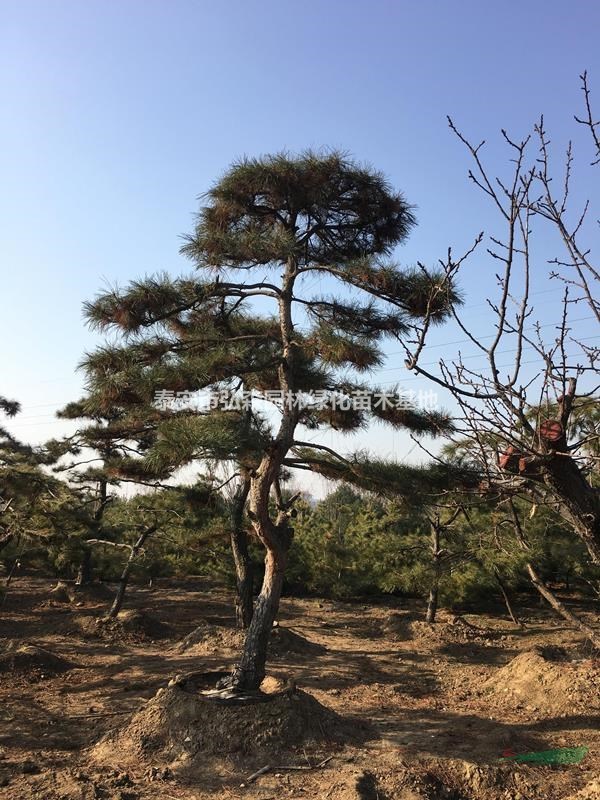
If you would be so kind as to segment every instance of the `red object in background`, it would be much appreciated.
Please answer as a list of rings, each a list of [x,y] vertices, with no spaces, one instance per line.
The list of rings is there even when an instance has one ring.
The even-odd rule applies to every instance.
[[[529,460],[525,457],[521,457],[519,460],[519,473],[523,474],[527,473],[529,465]]]
[[[517,473],[519,464],[520,454],[516,452],[513,446],[509,446],[505,452],[500,454],[498,458],[498,462],[501,469]]]
[[[511,446],[509,446],[505,453],[500,454],[499,459],[499,466],[503,469],[507,467],[510,461],[514,454],[514,448]]]
[[[540,425],[539,429],[541,437],[545,440],[551,442],[557,442],[564,436],[564,428],[559,420],[551,419],[543,421]]]

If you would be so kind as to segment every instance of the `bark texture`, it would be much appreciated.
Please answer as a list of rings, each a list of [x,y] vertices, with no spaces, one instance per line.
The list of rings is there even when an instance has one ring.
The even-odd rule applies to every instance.
[[[250,478],[245,478],[236,492],[232,502],[231,525],[230,541],[236,574],[236,600],[235,607],[237,628],[248,629],[253,615],[254,570],[249,551],[248,534],[244,526],[244,511],[250,488]]]
[[[265,559],[265,571],[261,591],[255,605],[254,612],[247,632],[241,657],[232,675],[232,686],[238,691],[254,691],[258,690],[265,676],[266,661],[271,630],[278,611],[287,557],[287,552],[275,553],[269,550]]]
[[[426,617],[427,623],[435,623],[438,605],[439,587],[441,572],[441,560],[442,554],[440,550],[440,529],[438,525],[431,521],[431,548],[433,563],[433,576],[428,598]]]

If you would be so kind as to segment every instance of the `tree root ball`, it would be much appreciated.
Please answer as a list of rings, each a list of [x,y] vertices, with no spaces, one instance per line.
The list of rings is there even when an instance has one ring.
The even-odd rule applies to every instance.
[[[53,602],[65,604],[79,602],[92,603],[104,603],[110,601],[114,596],[114,590],[105,584],[99,581],[95,581],[84,584],[77,584],[70,581],[59,581],[49,592],[50,598]]]
[[[103,620],[102,624],[105,629],[117,633],[129,634],[150,640],[168,638],[171,633],[170,627],[153,616],[146,612],[138,610],[125,610],[120,612],[115,620]]]
[[[194,762],[201,763],[207,757],[232,755],[273,757],[280,753],[290,752],[302,746],[340,744],[357,738],[357,728],[322,705],[311,695],[275,678],[266,678],[261,688],[264,697],[234,704],[218,702],[202,693],[204,687],[215,686],[222,673],[205,673],[174,679],[167,688],[162,689],[122,728],[108,734],[94,747],[93,758],[100,762],[109,763],[116,758],[122,763],[127,760],[167,764],[179,770],[194,769]]]

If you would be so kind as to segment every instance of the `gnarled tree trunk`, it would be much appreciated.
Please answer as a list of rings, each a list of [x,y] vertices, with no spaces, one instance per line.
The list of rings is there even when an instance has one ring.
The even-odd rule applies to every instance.
[[[278,611],[288,553],[293,536],[293,530],[289,524],[289,504],[283,503],[278,481],[282,463],[294,440],[294,434],[299,418],[298,408],[288,405],[284,401],[279,429],[276,436],[265,450],[260,464],[251,477],[249,492],[249,515],[256,534],[265,547],[265,568],[262,586],[246,636],[241,657],[231,676],[230,684],[234,691],[257,691],[264,678],[269,639],[272,627]],[[278,297],[279,319],[282,343],[282,357],[278,369],[279,384],[284,398],[291,398],[294,391],[294,364],[295,358],[294,331],[291,310],[294,283],[297,273],[297,263],[295,257],[290,257],[287,262],[283,285]],[[276,492],[278,512],[275,521],[271,518],[269,506],[272,487]]]
[[[257,599],[251,621],[247,632],[241,657],[233,672],[231,684],[236,691],[253,691],[258,690],[265,676],[265,670],[269,640],[274,620],[278,612],[289,545],[276,550],[268,548],[265,559],[265,570],[261,591]]]

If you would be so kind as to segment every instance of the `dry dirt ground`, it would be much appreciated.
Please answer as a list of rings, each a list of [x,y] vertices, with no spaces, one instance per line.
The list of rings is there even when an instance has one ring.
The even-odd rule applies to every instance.
[[[175,674],[229,669],[239,642],[228,593],[200,580],[130,589],[124,619],[108,628],[94,621],[108,607],[105,587],[77,594],[69,588],[53,593],[51,579],[16,578],[0,612],[0,797],[9,799],[70,800],[198,800],[310,798],[336,800],[600,800],[600,661],[567,626],[537,604],[523,610],[525,629],[520,631],[502,615],[453,617],[443,612],[435,627],[424,624],[420,605],[397,599],[371,604],[284,598],[269,668],[271,680],[293,677],[300,691],[259,706],[211,711],[168,683]],[[579,746],[590,747],[587,756],[578,765],[542,766],[499,761],[506,754]],[[580,610],[590,623],[600,624],[600,615],[588,607]],[[249,783],[247,778],[267,764],[270,769]]]

